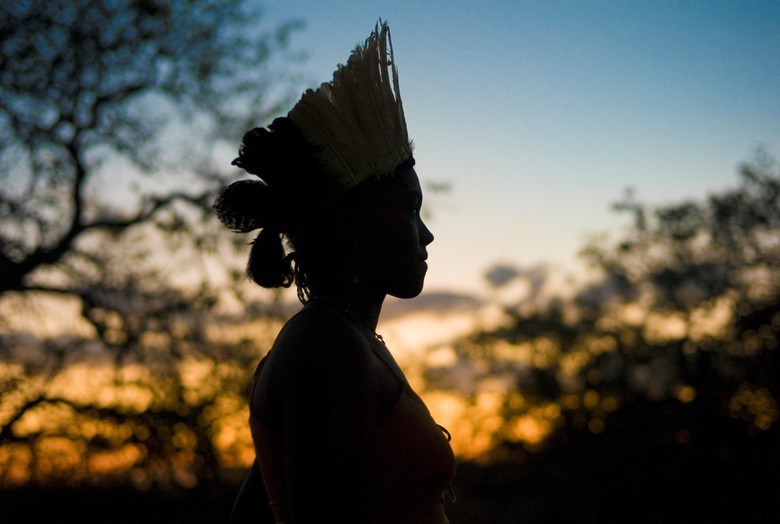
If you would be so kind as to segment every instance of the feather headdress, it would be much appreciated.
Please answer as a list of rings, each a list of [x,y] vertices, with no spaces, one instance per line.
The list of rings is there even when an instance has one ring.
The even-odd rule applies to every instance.
[[[331,82],[322,84],[317,90],[307,90],[288,115],[308,143],[314,146],[314,155],[327,174],[332,177],[341,190],[346,190],[367,179],[392,174],[399,165],[412,159],[413,146],[408,137],[389,27],[386,22],[380,21],[362,46],[356,47],[345,65],[339,65]]]

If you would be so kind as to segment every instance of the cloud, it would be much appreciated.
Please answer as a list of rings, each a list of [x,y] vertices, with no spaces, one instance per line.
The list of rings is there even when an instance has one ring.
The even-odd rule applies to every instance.
[[[457,312],[467,310],[476,310],[483,305],[482,300],[472,295],[443,291],[437,292],[424,293],[418,297],[412,300],[406,300],[389,297],[386,301],[382,311],[382,319],[388,319],[395,318],[414,313],[423,312],[434,312],[443,313]]]
[[[525,268],[503,263],[497,263],[485,272],[485,277],[491,287],[508,296],[512,296],[514,301],[521,297],[521,302],[533,302],[540,298],[543,289],[547,283],[550,272],[546,265],[540,264]]]
[[[504,286],[522,274],[522,270],[516,267],[504,264],[497,264],[487,270],[484,276],[490,285],[495,288],[499,288]]]

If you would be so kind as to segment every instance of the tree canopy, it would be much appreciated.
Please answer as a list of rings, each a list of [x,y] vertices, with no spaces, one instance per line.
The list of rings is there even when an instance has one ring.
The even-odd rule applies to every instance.
[[[86,238],[104,234],[114,236],[142,223],[161,223],[171,228],[186,222],[176,203],[189,203],[191,208],[208,209],[215,190],[225,180],[226,166],[214,164],[219,144],[236,144],[242,132],[273,114],[284,97],[285,69],[280,67],[279,55],[286,52],[289,35],[296,25],[288,23],[270,31],[264,30],[258,7],[235,1],[186,0],[164,1],[147,0],[50,2],[33,0],[7,3],[0,7],[0,64],[0,163],[3,183],[0,198],[0,292],[45,289],[57,292],[77,292],[73,277],[100,263],[99,249]],[[43,273],[57,273],[56,283],[43,280]]]
[[[631,216],[630,226],[616,238],[597,237],[581,252],[598,276],[567,298],[531,293],[531,298],[505,307],[505,321],[496,327],[479,331],[454,343],[455,364],[428,370],[429,382],[443,388],[464,388],[450,376],[473,377],[469,394],[475,404],[485,395],[499,398],[500,424],[489,418],[492,458],[522,462],[525,470],[540,475],[529,484],[549,483],[546,488],[574,507],[581,498],[582,521],[614,520],[650,519],[742,520],[775,518],[779,510],[774,491],[780,478],[780,214],[780,168],[768,155],[760,152],[755,160],[742,166],[740,186],[704,197],[652,208],[629,195],[614,208]],[[503,268],[501,275],[531,279],[531,289],[540,288],[538,273]],[[557,472],[558,481],[543,472],[548,470]],[[573,510],[561,518],[569,519],[580,510]]]
[[[211,475],[225,461],[243,465],[245,389],[252,364],[261,354],[262,335],[250,342],[242,312],[225,313],[224,301],[245,299],[235,284],[242,274],[243,259],[232,255],[247,239],[223,235],[210,209],[218,190],[239,173],[229,166],[243,131],[266,122],[288,101],[297,55],[288,45],[297,21],[269,27],[257,2],[210,0],[77,0],[66,2],[31,0],[0,4],[0,356],[0,484],[39,481],[97,482],[116,473],[143,483],[162,481],[188,484]],[[255,329],[272,320],[261,302],[245,306],[254,316]]]

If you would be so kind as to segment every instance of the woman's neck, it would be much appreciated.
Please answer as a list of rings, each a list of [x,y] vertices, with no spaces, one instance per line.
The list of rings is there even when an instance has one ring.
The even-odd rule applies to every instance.
[[[375,331],[377,326],[383,303],[386,296],[384,293],[372,292],[359,284],[330,289],[326,288],[313,288],[310,297],[313,300],[319,299],[332,301],[340,307],[357,322]]]

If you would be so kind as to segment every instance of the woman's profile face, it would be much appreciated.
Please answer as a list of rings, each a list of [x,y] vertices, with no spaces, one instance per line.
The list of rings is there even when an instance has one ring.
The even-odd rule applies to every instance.
[[[411,298],[417,296],[422,290],[427,267],[427,247],[435,238],[421,219],[422,191],[415,169],[411,168],[406,171],[379,182],[373,189],[360,213],[361,217],[356,226],[363,267],[361,273],[367,284],[375,286],[382,292],[400,298]]]

